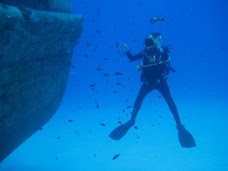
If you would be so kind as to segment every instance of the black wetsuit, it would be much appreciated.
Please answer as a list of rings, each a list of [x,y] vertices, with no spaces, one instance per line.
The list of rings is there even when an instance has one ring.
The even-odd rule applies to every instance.
[[[141,59],[143,59],[142,72],[141,76],[141,80],[143,83],[141,87],[135,102],[131,120],[134,124],[135,123],[135,119],[140,109],[142,103],[146,95],[150,93],[152,90],[157,89],[162,95],[166,101],[169,107],[169,108],[173,115],[177,125],[177,127],[182,124],[181,123],[175,102],[173,100],[170,93],[169,87],[167,83],[167,77],[166,77],[169,72],[171,68],[169,55],[167,49],[162,52],[156,49],[148,51],[147,49],[143,50],[143,51],[136,55],[132,55],[129,51],[127,52],[126,53],[130,61],[135,61]]]

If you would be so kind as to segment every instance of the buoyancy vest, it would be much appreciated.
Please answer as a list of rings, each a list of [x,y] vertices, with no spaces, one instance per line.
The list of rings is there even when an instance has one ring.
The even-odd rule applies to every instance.
[[[170,61],[170,57],[168,53],[158,51],[155,53],[145,53],[144,56],[143,63],[141,68],[142,70],[141,81],[154,81],[162,79],[166,79],[168,74],[169,74],[171,67]]]

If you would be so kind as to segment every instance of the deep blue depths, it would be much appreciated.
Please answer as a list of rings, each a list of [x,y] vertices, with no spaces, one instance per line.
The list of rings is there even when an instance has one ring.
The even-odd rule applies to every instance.
[[[35,170],[39,171],[54,170],[140,170],[149,171],[153,170],[162,171],[168,170],[175,171],[204,171],[224,171],[228,169],[227,152],[227,128],[228,85],[227,70],[228,57],[227,33],[228,25],[226,8],[228,3],[224,0],[208,0],[194,1],[162,0],[158,1],[144,0],[127,1],[83,0],[78,1],[74,0],[72,4],[72,9],[75,14],[80,14],[84,16],[84,30],[74,52],[68,85],[62,104],[53,119],[44,127],[44,131],[40,131],[14,152],[2,165],[1,170]],[[129,119],[131,109],[126,109],[127,106],[132,106],[140,87],[140,73],[134,68],[141,62],[129,62],[118,46],[122,43],[127,43],[132,53],[137,53],[143,49],[144,38],[152,32],[160,32],[163,36],[165,45],[170,45],[174,47],[170,53],[172,64],[176,71],[175,73],[170,73],[168,81],[172,95],[177,104],[181,117],[186,125],[192,132],[197,142],[197,148],[185,150],[179,147],[177,140],[175,127],[171,115],[162,98],[155,92],[146,99],[137,119],[138,131],[132,130],[121,142],[114,142],[108,139],[108,134],[117,124],[117,118],[120,117],[123,122]],[[152,25],[149,21],[152,16],[161,16],[165,18],[165,22]],[[113,162],[111,157],[117,153],[121,154],[119,159]],[[115,76],[115,72],[122,72],[123,76]],[[137,140],[135,136],[143,137]],[[123,85],[116,85],[117,81]],[[102,128],[101,123],[107,126]],[[102,71],[96,71],[99,67]],[[95,85],[92,90],[91,85]],[[57,141],[55,137],[60,137]]]

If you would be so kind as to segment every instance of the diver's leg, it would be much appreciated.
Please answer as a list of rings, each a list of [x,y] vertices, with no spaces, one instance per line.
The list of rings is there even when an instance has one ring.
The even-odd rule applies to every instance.
[[[145,83],[143,83],[143,85],[141,87],[135,102],[134,107],[132,114],[131,119],[125,123],[120,125],[112,131],[109,135],[109,137],[115,140],[119,140],[125,136],[130,128],[133,126],[134,126],[136,117],[139,110],[141,106],[143,100],[148,93],[152,90],[153,90],[154,85]]]
[[[178,113],[177,108],[171,96],[167,82],[164,79],[159,85],[158,89],[161,93],[165,99],[173,115],[176,122],[176,127],[178,131],[178,139],[180,143],[181,146],[185,148],[191,148],[196,146],[196,143],[193,136],[191,134],[185,127],[185,126],[181,124],[180,118]]]
[[[161,82],[159,84],[158,89],[166,101],[169,107],[169,108],[173,115],[174,119],[176,123],[177,128],[182,125],[181,124],[181,123],[177,108],[175,103],[171,96],[171,94],[167,83],[166,80],[161,80]]]
[[[139,111],[141,107],[143,101],[146,95],[150,93],[154,88],[154,85],[152,83],[144,82],[141,87],[139,92],[135,101],[134,106],[132,113],[131,121],[134,123],[135,123],[135,118],[136,118]]]

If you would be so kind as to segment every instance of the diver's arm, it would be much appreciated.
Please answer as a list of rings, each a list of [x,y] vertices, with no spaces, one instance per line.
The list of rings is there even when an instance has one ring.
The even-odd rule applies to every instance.
[[[143,58],[143,51],[136,55],[132,55],[130,51],[127,51],[126,54],[129,60],[131,61],[135,61],[140,59]]]

